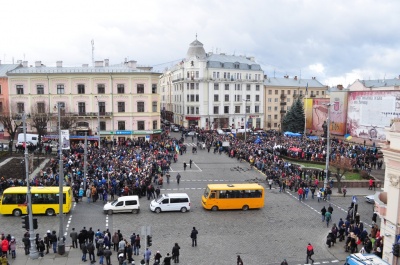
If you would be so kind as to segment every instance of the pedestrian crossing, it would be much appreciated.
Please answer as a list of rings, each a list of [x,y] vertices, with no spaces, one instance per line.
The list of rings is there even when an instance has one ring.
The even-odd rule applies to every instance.
[[[187,146],[195,147],[198,145],[195,143],[183,143]]]

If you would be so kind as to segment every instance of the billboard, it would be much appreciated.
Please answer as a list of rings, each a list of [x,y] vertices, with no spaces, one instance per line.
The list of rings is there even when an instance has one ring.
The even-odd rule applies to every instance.
[[[311,98],[305,98],[304,101],[304,110],[306,117],[306,128],[310,130],[313,130],[312,123],[312,113],[313,99]]]
[[[331,102],[330,102],[332,105],[330,109],[331,113],[330,112],[331,118],[331,125],[330,130],[331,134],[339,135],[343,135],[346,134],[346,129],[347,107],[347,92],[339,91],[335,92],[331,92]]]
[[[312,114],[312,129],[318,131],[323,131],[322,124],[323,126],[324,121],[326,121],[328,116],[328,108],[327,104],[329,104],[329,99],[325,98],[322,98],[318,99],[313,99]]]
[[[70,143],[69,130],[61,130],[61,146],[63,150],[70,149]]]
[[[347,125],[348,133],[353,136],[375,140],[386,140],[386,136],[384,127],[389,127],[392,119],[400,117],[400,91],[358,91],[356,92],[350,92],[348,98],[348,112]]]

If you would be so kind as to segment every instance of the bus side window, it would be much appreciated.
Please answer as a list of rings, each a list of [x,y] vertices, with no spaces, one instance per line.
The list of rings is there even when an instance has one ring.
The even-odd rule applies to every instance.
[[[215,192],[213,192],[211,193],[209,198],[210,198],[214,199],[216,196]]]
[[[15,204],[16,202],[16,195],[14,194],[6,194],[5,196],[4,194],[3,203],[4,204]]]
[[[255,195],[255,197],[260,198],[262,197],[262,193],[258,190],[256,190]]]

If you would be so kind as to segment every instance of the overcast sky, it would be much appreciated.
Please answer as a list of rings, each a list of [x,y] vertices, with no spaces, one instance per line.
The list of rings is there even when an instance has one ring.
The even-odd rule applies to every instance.
[[[47,66],[55,66],[55,61],[62,60],[64,66],[79,66],[92,61],[92,51],[91,42],[93,38],[95,60],[110,59],[110,64],[121,63],[125,58],[136,60],[139,65],[150,65],[162,69],[185,57],[189,45],[195,38],[196,32],[206,51],[230,54],[253,56],[269,77],[286,75],[307,78],[315,77],[325,85],[334,86],[341,83],[345,86],[352,83],[357,79],[369,79],[398,78],[400,71],[400,1],[380,0],[278,0],[186,0],[102,1],[75,0],[63,1],[51,0],[15,1],[1,1],[2,19],[0,46],[0,60],[4,63],[20,60],[28,60],[30,65],[39,60]]]

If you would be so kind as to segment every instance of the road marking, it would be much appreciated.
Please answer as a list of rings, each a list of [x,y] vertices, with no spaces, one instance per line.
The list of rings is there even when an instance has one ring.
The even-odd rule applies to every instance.
[[[108,228],[108,224],[109,220],[107,219],[109,219],[109,215],[107,213],[106,218],[106,228]]]
[[[338,260],[334,260],[330,262],[335,263],[339,262],[339,260]]]

